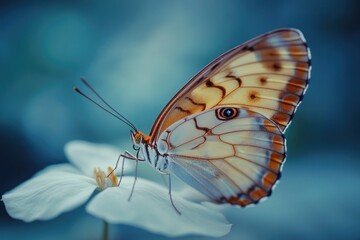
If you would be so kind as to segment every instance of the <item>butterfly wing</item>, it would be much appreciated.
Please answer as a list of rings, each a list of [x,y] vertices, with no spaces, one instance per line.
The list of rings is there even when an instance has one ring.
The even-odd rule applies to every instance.
[[[302,33],[295,29],[280,29],[265,34],[251,40],[229,51],[216,59],[203,69],[182,88],[167,105],[160,114],[154,124],[150,134],[152,141],[156,141],[161,133],[172,124],[186,116],[219,106],[231,106],[245,108],[260,113],[275,122],[278,126],[284,132],[302,99],[304,93],[307,87],[310,74],[310,53]]]
[[[156,144],[160,153],[168,155],[170,171],[182,180],[207,196],[213,201],[220,203],[227,202],[233,204],[244,206],[258,201],[271,193],[272,188],[280,176],[282,165],[285,159],[285,140],[281,131],[273,122],[262,115],[253,111],[239,108],[216,108],[189,116],[173,124],[161,134]],[[233,109],[236,113],[229,119],[222,118],[219,114],[223,109]]]

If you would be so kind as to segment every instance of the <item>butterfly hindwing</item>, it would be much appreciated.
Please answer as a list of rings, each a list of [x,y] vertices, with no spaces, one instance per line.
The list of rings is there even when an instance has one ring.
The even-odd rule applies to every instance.
[[[169,170],[185,182],[207,196],[213,201],[220,203],[224,202],[244,206],[257,202],[270,194],[272,188],[280,176],[281,168],[285,158],[285,140],[281,131],[273,122],[262,115],[253,111],[234,107],[219,107],[189,116],[175,123],[163,132],[156,143],[159,153],[169,155]],[[222,118],[223,111],[228,111],[233,114]]]
[[[303,36],[299,30],[291,29],[280,29],[257,37],[227,52],[209,64],[183,87],[168,104],[163,110],[154,124],[150,134],[154,142],[163,131],[175,122],[183,118],[196,113],[220,106],[229,106],[245,108],[263,115],[275,122],[283,132],[289,124],[296,109],[300,103],[307,87],[310,74],[310,52]]]

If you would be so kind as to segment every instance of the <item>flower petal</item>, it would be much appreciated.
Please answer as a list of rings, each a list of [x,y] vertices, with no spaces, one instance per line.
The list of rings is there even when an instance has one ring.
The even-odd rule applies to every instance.
[[[68,142],[65,146],[65,153],[71,163],[78,167],[83,173],[89,176],[93,176],[93,172],[95,168],[99,168],[105,170],[107,170],[109,166],[114,168],[118,160],[120,154],[125,152],[119,149],[106,144],[96,144],[77,140]],[[129,164],[125,164],[124,169],[125,172],[130,172],[133,168],[133,166]],[[120,159],[116,173],[120,173],[122,160]]]
[[[217,237],[227,234],[230,230],[231,226],[223,215],[202,205],[194,203],[173,194],[173,198],[175,206],[181,212],[180,216],[172,206],[169,198],[168,189],[159,185],[144,179],[138,179],[136,184],[134,193],[129,203],[128,199],[134,179],[133,177],[124,177],[119,187],[108,188],[93,198],[87,206],[86,210],[90,213],[111,223],[120,223],[127,224],[139,227],[155,233],[162,234],[169,237],[173,237],[191,234],[196,234]]]
[[[64,212],[72,210],[87,201],[96,187],[95,180],[81,174],[73,167],[69,164],[61,164],[48,167],[38,173],[33,177],[2,196],[7,211],[11,217],[28,222],[36,220],[47,220],[55,217]]]

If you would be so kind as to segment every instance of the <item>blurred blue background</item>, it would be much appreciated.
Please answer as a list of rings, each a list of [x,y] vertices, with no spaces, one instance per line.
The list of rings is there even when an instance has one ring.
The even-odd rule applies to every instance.
[[[255,36],[279,27],[294,27],[302,30],[311,49],[313,67],[311,83],[303,103],[286,135],[288,142],[288,157],[284,169],[282,180],[270,199],[252,208],[231,210],[226,213],[233,226],[233,231],[222,239],[360,239],[360,165],[359,142],[360,126],[360,98],[356,97],[360,88],[359,74],[360,38],[360,1],[294,1],[214,0],[151,1],[0,1],[0,129],[1,175],[0,190],[2,194],[29,178],[37,171],[50,164],[67,161],[63,153],[63,147],[66,142],[75,139],[115,144],[123,148],[130,146],[129,128],[73,92],[72,87],[80,84],[79,77],[84,75],[105,98],[131,120],[140,129],[148,133],[157,115],[171,97],[195,74],[214,58],[231,48]],[[97,239],[101,232],[101,221],[85,213],[83,208],[61,215],[58,219],[28,224],[9,218],[2,203],[0,209],[0,239],[7,239],[80,239]],[[129,226],[111,225],[110,236],[114,239],[166,239],[160,236]],[[199,236],[190,236],[183,239],[207,239]]]

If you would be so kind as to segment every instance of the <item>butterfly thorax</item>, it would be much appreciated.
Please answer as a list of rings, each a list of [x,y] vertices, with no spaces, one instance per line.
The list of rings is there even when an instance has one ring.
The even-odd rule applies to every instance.
[[[150,136],[146,135],[139,131],[137,131],[137,132],[131,135],[133,143],[135,149],[138,149],[141,155],[143,155],[138,157],[146,161],[154,168],[159,172],[163,174],[167,174],[168,173],[167,169],[169,161],[168,160],[168,155],[159,153],[159,152],[156,146],[150,142],[151,138]]]

